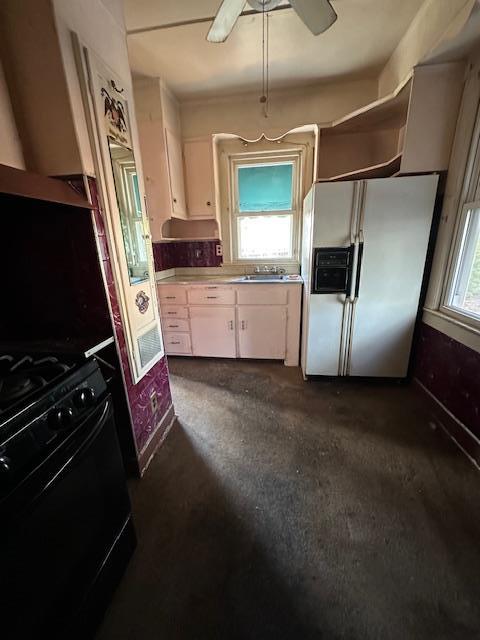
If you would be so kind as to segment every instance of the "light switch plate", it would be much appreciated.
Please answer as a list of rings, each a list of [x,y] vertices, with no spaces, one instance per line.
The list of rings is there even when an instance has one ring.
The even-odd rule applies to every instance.
[[[150,402],[152,411],[152,415],[156,413],[158,409],[158,396],[156,391],[155,390],[151,393],[150,398]]]

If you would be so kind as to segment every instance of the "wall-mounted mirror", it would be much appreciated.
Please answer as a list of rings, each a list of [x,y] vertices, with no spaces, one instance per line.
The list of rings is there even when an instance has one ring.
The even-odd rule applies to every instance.
[[[134,156],[132,150],[119,144],[109,137],[108,142],[118,206],[129,275],[131,284],[136,284],[149,278],[147,247],[139,186]]]

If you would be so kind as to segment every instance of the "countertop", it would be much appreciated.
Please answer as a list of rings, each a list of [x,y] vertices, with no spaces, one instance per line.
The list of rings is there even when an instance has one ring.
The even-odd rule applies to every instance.
[[[79,338],[49,339],[34,339],[3,341],[0,342],[0,352],[9,354],[18,352],[35,354],[56,355],[60,356],[65,355],[88,358],[114,342],[114,336],[106,337]]]
[[[226,275],[220,276],[196,275],[188,276],[178,275],[160,279],[157,279],[157,284],[203,284],[207,283],[224,284],[244,284],[248,285],[263,284],[288,285],[295,284],[303,284],[303,279],[298,275],[287,275],[286,279],[278,280],[244,280],[242,275]]]

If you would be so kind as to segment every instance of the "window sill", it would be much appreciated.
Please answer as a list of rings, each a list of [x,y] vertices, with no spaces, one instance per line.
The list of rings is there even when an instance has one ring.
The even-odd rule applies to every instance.
[[[473,350],[480,353],[480,329],[464,322],[454,317],[433,309],[424,308],[423,318],[423,322]]]

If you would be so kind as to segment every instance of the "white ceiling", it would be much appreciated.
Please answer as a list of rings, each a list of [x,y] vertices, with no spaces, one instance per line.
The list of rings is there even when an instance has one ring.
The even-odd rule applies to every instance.
[[[163,78],[178,97],[185,99],[258,90],[261,82],[261,14],[240,17],[227,41],[222,44],[207,43],[205,37],[211,23],[205,22],[160,29],[154,27],[214,16],[221,0],[124,0],[131,66],[134,73]],[[386,62],[424,0],[331,0],[339,19],[325,34],[314,37],[290,8],[270,13],[270,84],[273,89],[310,84],[346,76],[363,75],[378,69]]]

